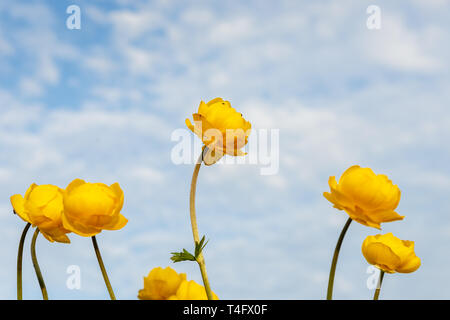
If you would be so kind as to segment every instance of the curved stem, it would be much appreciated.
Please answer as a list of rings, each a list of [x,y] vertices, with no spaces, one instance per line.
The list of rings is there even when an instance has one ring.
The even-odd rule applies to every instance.
[[[193,234],[194,242],[199,242],[198,226],[197,225],[195,207],[195,202],[196,188],[197,180],[203,157],[203,152],[198,159],[196,164],[194,170],[192,177],[190,191],[190,217],[192,230]]]
[[[349,218],[348,219],[342,230],[337,243],[336,246],[334,253],[330,270],[328,286],[327,295],[327,300],[332,300],[333,287],[334,283],[335,272],[338,258],[340,249],[341,246],[346,232],[352,220],[353,219]]]
[[[36,243],[36,240],[39,233],[39,229],[37,227],[34,233],[31,244],[31,255],[33,264],[39,284],[41,289],[42,295],[44,300],[48,300],[48,296],[45,284],[42,275],[39,265],[37,260],[35,247]]]
[[[23,230],[20,240],[18,249],[17,266],[17,300],[22,300],[22,268],[23,250],[25,239],[28,231],[31,225],[30,223],[27,223]]]
[[[111,300],[116,300],[114,293],[107,274],[98,246],[95,236],[92,236],[92,241],[97,258],[104,280],[105,283],[110,296]]]
[[[197,180],[200,168],[203,160],[203,153],[208,151],[206,146],[203,151],[199,157],[195,166],[191,182],[190,197],[190,217],[192,229],[193,236],[195,244],[196,244],[200,241],[199,238],[198,228],[196,219],[195,204],[195,199]],[[197,258],[197,261],[199,265],[202,277],[208,300],[213,300],[213,297],[209,282],[207,275],[205,261],[202,253],[200,253]]]
[[[378,300],[380,292],[381,286],[385,272],[382,270],[381,270],[378,283],[374,296],[373,300]]]

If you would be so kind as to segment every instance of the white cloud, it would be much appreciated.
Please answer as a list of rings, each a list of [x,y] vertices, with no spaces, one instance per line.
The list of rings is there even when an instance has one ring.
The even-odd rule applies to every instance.
[[[84,57],[84,61],[83,62],[86,67],[91,70],[95,72],[95,74],[100,75],[107,75],[116,70],[116,67],[112,61],[104,55],[88,55],[86,56],[82,56]]]
[[[109,18],[112,24],[116,31],[120,36],[121,41],[128,40],[128,41],[133,40],[146,33],[156,27],[160,25],[161,21],[161,17],[159,13],[148,10],[144,11],[135,11],[122,10],[118,11],[114,11],[110,13]]]
[[[437,9],[439,10],[444,8],[447,6],[448,8],[449,2],[446,0],[413,0],[414,3],[421,6],[422,7],[430,9]]]
[[[19,87],[20,85],[20,89],[24,95],[29,96],[38,96],[42,95],[43,91],[43,89],[39,82],[31,78],[23,78],[20,82]]]
[[[0,180],[2,183],[6,183],[12,178],[13,178],[11,173],[8,169],[4,168],[0,168]]]
[[[11,45],[9,41],[7,41],[1,31],[0,32],[0,55],[10,55],[14,53],[14,49],[12,45]]]
[[[148,183],[152,183],[156,184],[162,182],[164,178],[163,174],[157,170],[147,167],[134,167],[136,168],[131,169],[129,173],[134,179],[141,180]]]
[[[424,51],[423,43],[427,43],[425,34],[420,30],[413,30],[405,25],[402,18],[398,16],[391,16],[384,14],[382,18],[382,26],[380,30],[372,31],[367,31],[366,42],[366,54],[380,64],[397,69],[407,71],[417,71],[432,72],[442,66],[441,62],[435,57]]]
[[[151,69],[156,67],[156,62],[152,54],[145,50],[136,47],[130,46],[124,46],[122,49],[122,53],[124,54],[124,58],[128,65],[129,69],[132,74],[137,74],[141,73],[148,74],[151,70]]]

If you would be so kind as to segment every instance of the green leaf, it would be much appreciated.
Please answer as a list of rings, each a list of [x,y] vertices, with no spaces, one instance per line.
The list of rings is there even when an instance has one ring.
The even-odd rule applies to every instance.
[[[172,256],[170,259],[174,262],[174,263],[184,261],[199,261],[197,260],[201,252],[202,252],[209,240],[205,242],[205,237],[204,235],[200,241],[195,243],[195,255],[193,255],[185,249],[184,248],[182,252],[171,252]]]
[[[209,241],[209,240],[205,242],[205,237],[204,235],[200,241],[201,242],[196,242],[195,251],[195,258],[199,258],[198,257],[205,247]]]
[[[171,252],[172,256],[170,259],[175,263],[177,262],[188,261],[196,261],[196,258],[190,253],[185,249],[184,248],[182,252]]]

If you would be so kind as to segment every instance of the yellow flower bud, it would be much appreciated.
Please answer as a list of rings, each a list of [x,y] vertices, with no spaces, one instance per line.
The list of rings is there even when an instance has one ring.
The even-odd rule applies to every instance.
[[[402,220],[404,217],[394,211],[400,200],[401,193],[399,187],[393,184],[386,175],[380,174],[376,175],[370,168],[362,168],[358,166],[352,166],[343,173],[339,180],[339,185],[334,176],[329,178],[330,193],[326,192],[322,195],[333,204],[335,208],[345,211],[354,220],[364,225],[380,229],[380,223]]]
[[[167,300],[170,296],[175,295],[182,281],[186,280],[186,274],[182,273],[178,274],[176,271],[169,267],[162,269],[160,266],[151,270],[147,277],[144,277],[144,288],[140,290],[139,289],[138,298],[142,300]]]
[[[75,179],[66,188],[63,199],[65,208],[62,220],[65,228],[81,236],[90,237],[99,233],[103,230],[117,230],[123,228],[128,221],[120,212],[124,202],[124,193],[117,182],[109,186],[102,183],[87,183],[83,180],[79,179]]]
[[[171,296],[168,300],[208,300],[205,288],[201,285],[192,280],[188,281],[184,280],[180,285],[175,295]],[[218,296],[212,291],[214,301],[215,300],[219,300]]]
[[[206,103],[201,101],[198,109],[198,113],[193,113],[194,126],[188,118],[185,122],[188,128],[201,138],[203,142],[208,148],[209,151],[207,156],[210,160],[204,163],[208,165],[215,163],[225,154],[237,156],[246,154],[240,149],[246,145],[251,129],[251,124],[243,118],[242,114],[237,112],[229,103],[221,98],[216,98]]]
[[[59,187],[52,185],[41,185],[39,186],[33,183],[26,192],[24,197],[18,194],[12,196],[10,200],[15,212],[25,221],[30,223],[34,226],[37,226],[44,237],[51,242],[55,241],[65,243],[70,243],[70,239],[65,234],[71,232],[63,227],[62,216],[64,210],[63,201],[63,192]]]
[[[396,237],[391,233],[383,235],[368,236],[364,241],[362,245],[362,252],[367,261],[371,264],[388,273],[393,273],[397,272],[402,273],[410,273],[415,271],[420,267],[421,263],[420,259],[415,255],[414,248],[414,241],[402,240]]]

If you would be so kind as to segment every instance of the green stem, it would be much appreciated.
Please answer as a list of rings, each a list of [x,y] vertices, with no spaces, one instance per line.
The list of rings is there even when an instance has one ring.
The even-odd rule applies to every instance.
[[[195,245],[200,241],[199,238],[198,228],[197,224],[195,208],[195,199],[197,180],[199,172],[203,159],[203,154],[208,151],[206,147],[205,147],[202,153],[199,157],[195,166],[193,174],[191,183],[190,196],[190,217],[193,235]],[[207,275],[205,262],[202,252],[198,256],[197,261],[199,265],[204,285],[208,300],[213,300],[213,295],[211,290],[209,281]]]
[[[98,246],[95,236],[92,236],[92,241],[97,258],[106,286],[110,296],[111,300],[116,300],[114,293],[107,274]]]
[[[378,300],[380,292],[381,286],[385,272],[382,270],[381,270],[378,283],[374,296],[373,300]]]
[[[31,225],[30,223],[27,223],[23,230],[20,240],[18,249],[17,266],[17,300],[22,300],[22,268],[23,250],[25,239],[28,231]]]
[[[341,246],[346,232],[352,220],[353,219],[349,218],[348,219],[342,230],[337,243],[336,246],[334,253],[330,270],[328,286],[327,295],[327,300],[332,300],[333,287],[336,268],[338,258],[340,249]]]
[[[48,296],[45,284],[42,275],[39,265],[37,260],[35,247],[36,245],[36,240],[39,233],[39,229],[37,227],[34,233],[31,244],[31,255],[33,264],[38,281],[41,289],[42,295],[44,300],[48,300]]]

